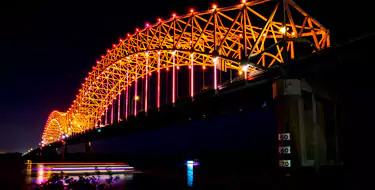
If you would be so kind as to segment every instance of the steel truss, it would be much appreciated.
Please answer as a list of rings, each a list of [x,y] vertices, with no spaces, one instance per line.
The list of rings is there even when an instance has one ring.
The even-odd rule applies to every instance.
[[[219,9],[215,5],[212,9],[202,12],[196,12],[192,10],[189,14],[178,16],[174,15],[166,20],[158,19],[155,24],[147,24],[143,30],[136,29],[135,34],[128,34],[126,39],[120,39],[118,44],[114,44],[112,49],[108,50],[86,78],[68,111],[64,113],[55,111],[49,116],[42,138],[42,146],[61,139],[63,135],[70,135],[74,133],[81,133],[86,130],[101,127],[102,119],[108,112],[112,111],[111,122],[120,120],[120,116],[128,117],[128,104],[125,111],[118,110],[117,118],[113,118],[113,108],[116,104],[115,100],[122,98],[121,93],[126,93],[126,101],[129,101],[127,89],[133,85],[141,78],[146,78],[154,73],[159,73],[163,70],[175,70],[180,67],[196,66],[205,67],[214,67],[216,76],[216,69],[225,72],[229,69],[238,70],[245,73],[248,77],[261,74],[269,68],[275,67],[299,56],[297,48],[298,44],[307,44],[312,47],[309,53],[330,47],[330,40],[329,31],[292,1],[288,0],[283,1],[267,0],[257,0]],[[147,110],[147,92],[146,97],[146,106],[144,110]],[[176,101],[174,93],[172,101]],[[173,83],[173,88],[177,84]]]

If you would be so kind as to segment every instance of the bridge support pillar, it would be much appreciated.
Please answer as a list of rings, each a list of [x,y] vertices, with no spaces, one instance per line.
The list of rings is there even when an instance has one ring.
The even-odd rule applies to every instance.
[[[62,148],[62,160],[64,161],[68,152],[68,147],[66,142],[64,140]]]
[[[277,149],[278,153],[278,166],[283,169],[289,173],[292,166],[297,167],[301,166],[301,160],[303,160],[301,152],[304,146],[300,146],[301,144],[301,140],[298,134],[301,128],[303,121],[303,114],[301,111],[303,104],[301,97],[301,81],[297,79],[278,79],[273,85],[273,97],[275,101],[275,108],[277,123],[278,137],[278,145]]]
[[[338,129],[338,120],[336,108],[338,103],[335,96],[327,91],[330,89],[325,89],[320,85],[316,84],[311,81],[308,82],[304,80],[294,79],[278,79],[273,85],[273,97],[276,103],[275,111],[276,111],[278,134],[278,145],[279,167],[288,167],[314,166],[317,172],[319,172],[320,165],[336,165],[340,164]]]

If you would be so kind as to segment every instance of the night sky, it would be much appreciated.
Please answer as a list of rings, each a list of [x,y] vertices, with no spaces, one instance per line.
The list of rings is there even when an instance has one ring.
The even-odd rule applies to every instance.
[[[0,2],[0,54],[1,60],[0,87],[0,152],[18,151],[23,152],[32,147],[36,147],[40,139],[48,114],[55,109],[65,111],[70,105],[81,83],[97,59],[121,37],[124,37],[127,32],[133,32],[136,27],[142,28],[145,22],[154,22],[157,17],[168,18],[173,11],[179,14],[186,14],[191,7],[197,10],[207,10],[214,1],[194,0],[145,1],[147,0],[130,1],[122,0],[90,1],[82,0],[76,1],[63,0],[43,1],[39,0],[29,1],[14,0],[6,3]],[[324,0],[295,0],[301,7],[325,26],[331,30],[332,43],[335,43],[372,31],[372,26],[366,22],[372,22],[370,14],[371,5],[363,0],[360,4],[329,4]],[[219,6],[236,4],[240,2],[227,0],[218,2]]]

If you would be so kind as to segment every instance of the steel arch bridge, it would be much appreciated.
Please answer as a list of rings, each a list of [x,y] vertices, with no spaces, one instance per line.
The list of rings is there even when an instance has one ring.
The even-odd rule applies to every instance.
[[[225,82],[237,79],[248,80],[284,63],[301,55],[306,51],[310,53],[329,47],[330,43],[329,31],[291,0],[256,0],[248,2],[244,1],[240,4],[230,7],[220,8],[215,5],[209,10],[201,12],[195,12],[192,8],[188,14],[180,16],[173,14],[170,18],[165,20],[160,18],[153,24],[146,23],[145,29],[136,29],[135,34],[127,34],[126,39],[120,39],[92,68],[78,92],[75,99],[69,109],[65,112],[52,111],[48,119],[42,137],[41,145],[44,146],[50,143],[61,140],[75,133],[81,133],[91,129],[103,127],[137,115],[139,111],[147,112],[151,108],[159,108],[163,104],[174,103],[181,97],[194,97],[200,90],[209,88],[216,90]]]

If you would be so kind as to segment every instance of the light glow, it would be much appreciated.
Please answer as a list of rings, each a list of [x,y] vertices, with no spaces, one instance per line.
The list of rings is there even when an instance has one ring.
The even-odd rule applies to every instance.
[[[248,70],[249,66],[249,64],[242,66],[242,71],[246,72]]]
[[[139,96],[135,96],[135,100],[137,101],[141,99],[140,98]]]
[[[280,28],[279,31],[283,34],[285,34],[287,30],[288,29],[284,26]]]

